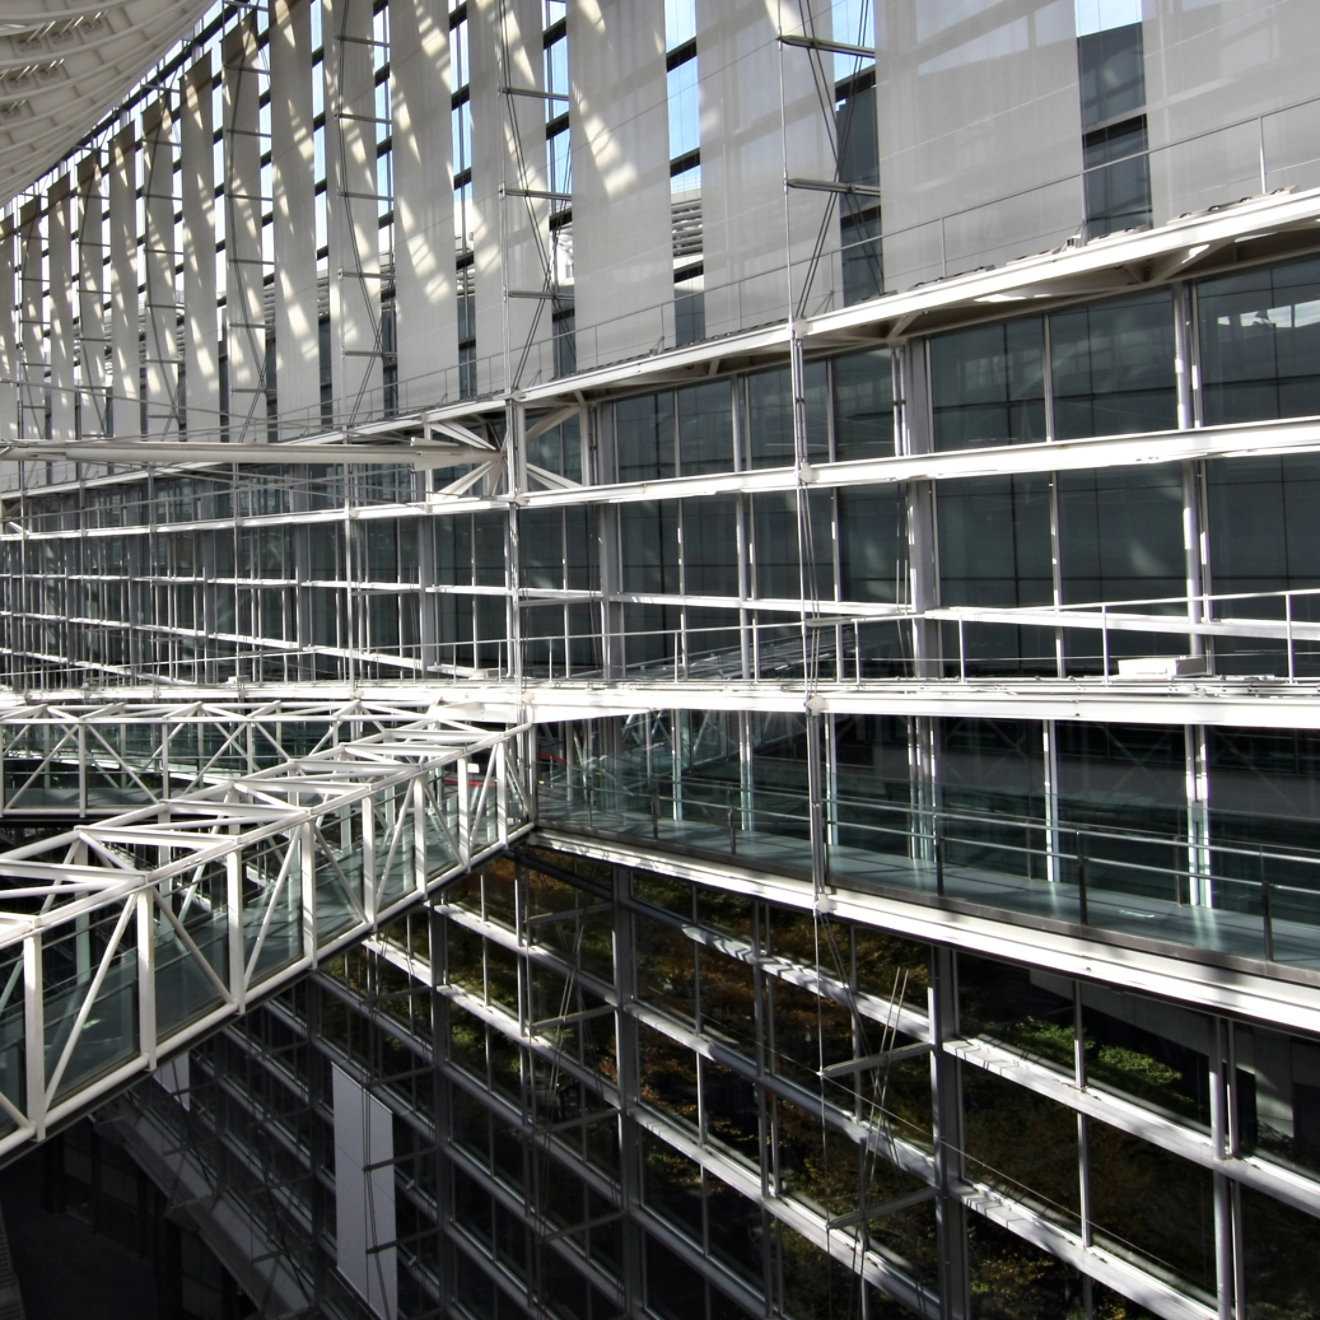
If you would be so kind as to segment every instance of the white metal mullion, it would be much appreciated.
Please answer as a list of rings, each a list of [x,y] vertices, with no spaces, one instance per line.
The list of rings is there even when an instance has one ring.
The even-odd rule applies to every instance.
[[[158,1059],[158,1037],[156,983],[157,960],[154,935],[153,902],[156,892],[154,888],[141,890],[132,901],[137,917],[137,948],[136,971],[138,983],[139,1046],[147,1067],[154,1070]]]
[[[425,770],[419,768],[419,772],[409,784],[409,794],[414,822],[412,849],[413,882],[411,887],[414,892],[424,895],[426,888],[426,813]]]
[[[469,772],[469,764],[466,756],[460,756],[456,763],[458,850],[457,861],[462,868],[471,864],[471,829],[470,800],[468,780]]]
[[[240,846],[226,855],[228,966],[230,999],[240,1013],[246,1010],[245,951],[245,932],[242,887],[242,850]]]
[[[27,1116],[38,1139],[45,1138],[46,1095],[45,1080],[45,1032],[43,954],[43,932],[37,931],[26,937],[23,946],[25,1053]]]
[[[376,856],[376,797],[374,792],[359,803],[362,821],[361,846],[362,884],[362,911],[365,920],[374,926],[377,911],[376,890],[377,877]],[[344,873],[340,870],[341,879]]]
[[[501,845],[507,847],[509,841],[508,780],[509,743],[505,740],[495,745],[490,761],[494,768],[497,800],[497,820],[498,838]]]

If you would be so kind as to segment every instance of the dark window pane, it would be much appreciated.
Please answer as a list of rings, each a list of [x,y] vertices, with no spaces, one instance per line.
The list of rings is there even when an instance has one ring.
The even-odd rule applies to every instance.
[[[1078,41],[1078,51],[1082,120],[1084,130],[1139,110],[1145,105],[1142,23],[1133,23],[1082,36]]]
[[[1051,349],[1051,380],[1055,406],[1055,435],[1059,440],[1175,428],[1177,409],[1173,307],[1169,293],[1160,293],[1112,301],[1055,314],[1050,319]]]
[[[935,338],[930,344],[935,447],[940,450],[1045,440],[1043,385],[1043,323],[1035,318],[960,331]]]
[[[1152,218],[1150,174],[1145,116],[1087,134],[1084,140],[1085,191],[1089,237],[1095,238],[1124,229],[1151,224]]]

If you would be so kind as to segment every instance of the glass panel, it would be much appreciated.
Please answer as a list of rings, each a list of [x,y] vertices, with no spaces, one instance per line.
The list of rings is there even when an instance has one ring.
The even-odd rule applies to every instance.
[[[1320,922],[1320,851],[1316,847],[1314,822],[1320,812],[1320,735],[1313,731],[1213,728],[1208,731],[1209,765],[1214,792],[1210,817],[1215,900],[1218,906],[1245,915],[1245,921],[1221,923],[1235,932],[1240,951],[1256,957],[1264,952],[1267,919],[1275,959],[1314,966],[1314,929]]]
[[[1027,319],[967,329],[933,338],[930,343],[935,448],[943,450],[1045,440],[1043,327],[1040,319]]]
[[[1144,116],[1090,132],[1084,139],[1084,161],[1088,235],[1096,238],[1125,229],[1150,225],[1152,218],[1150,171],[1146,120]]]
[[[1075,1041],[1072,982],[1049,973],[960,953],[958,959],[960,1032],[968,1036],[982,1035],[1072,1077],[1075,1073]]]
[[[1215,593],[1240,594],[1245,598],[1216,601],[1216,616],[1225,619],[1286,620],[1307,623],[1320,622],[1320,594],[1305,594],[1320,586],[1320,520],[1312,515],[1320,496],[1320,458],[1301,455],[1287,457],[1217,460],[1206,464],[1212,577]],[[1217,673],[1285,676],[1289,672],[1287,640],[1249,635],[1241,638],[1217,637],[1213,645]],[[1293,673],[1312,678],[1320,671],[1320,648],[1313,640],[1293,639]],[[1302,591],[1287,602],[1279,593],[1288,590]]]
[[[174,924],[159,911],[155,912],[157,1031],[162,1040],[179,1027],[222,1003],[223,994],[179,935]],[[224,863],[211,862],[177,881],[160,896],[159,905],[168,909],[223,984],[228,984],[227,870]],[[280,940],[275,931],[267,936]]]
[[[845,460],[891,456],[894,452],[892,350],[881,348],[845,355],[832,359],[835,436],[835,458]]]
[[[681,501],[683,573],[684,588],[687,594],[738,596],[738,512],[735,496],[714,496]],[[701,646],[700,650],[705,651],[712,648]]]
[[[113,951],[108,953],[120,913],[118,906],[92,914],[83,928],[66,926],[45,935],[42,945],[46,1081],[49,1086],[100,966],[108,954],[109,965],[93,1005],[85,1019],[56,1090],[57,1101],[139,1053],[136,919],[130,917]]]
[[[732,391],[728,382],[713,382],[679,390],[676,395],[679,444],[679,468],[682,475],[730,471],[733,467]]]
[[[1093,1231],[1097,1245],[1146,1266],[1195,1298],[1209,1303],[1215,1291],[1215,1239],[1212,1173],[1151,1144],[1093,1119],[1088,1124]]]
[[[1208,1131],[1210,1094],[1209,1059],[1213,1049],[1213,1026],[1205,1015],[1141,996],[1124,994],[1088,983],[1081,983],[1087,1083],[1091,1088],[1113,1092]]]
[[[1312,1175],[1320,1173],[1320,1041],[1256,1026],[1234,1025],[1237,1071],[1235,1076],[1238,1119],[1243,1153],[1266,1156]]]
[[[1315,1314],[1315,1285],[1314,1256],[1317,1228],[1317,1219],[1243,1186],[1233,1189],[1240,1200],[1244,1250],[1243,1271],[1246,1282],[1244,1320],[1307,1320]]]
[[[1123,929],[1146,929],[1146,912],[1165,913],[1187,899],[1186,768],[1183,730],[1134,725],[1058,724],[1057,729],[1059,772],[1060,850],[1063,854],[1063,875],[1074,884],[1077,880],[1077,855],[1083,855],[1091,922]],[[1142,896],[1154,906],[1104,898],[1105,890],[1115,895]]]
[[[748,421],[750,465],[754,468],[791,466],[795,461],[792,390],[790,372],[785,368],[753,375],[748,378]],[[828,400],[826,367],[824,362],[812,362],[805,365],[805,414],[807,453],[811,462],[828,460]]]
[[[675,476],[675,443],[673,395],[649,395],[621,401],[615,407],[615,415],[618,475],[622,482]]]
[[[1023,1320],[1087,1320],[1083,1278],[1075,1269],[1053,1258],[1015,1234],[976,1214],[968,1215],[969,1250],[972,1286],[978,1316]],[[1133,1320],[1145,1314],[1134,1309],[1119,1309],[1112,1312],[1092,1311],[1095,1320]]]
[[[946,864],[1043,881],[1047,876],[1048,838],[1043,828],[1045,815],[1043,735],[1040,723],[1027,721],[952,719],[941,721],[945,741],[941,759],[942,803],[939,826]]]
[[[1314,258],[1201,282],[1197,290],[1204,420],[1207,424],[1320,414],[1320,259]]]
[[[980,1068],[964,1065],[962,1071],[968,1177],[1001,1190],[1013,1202],[1021,1203],[1069,1231],[1080,1232],[1077,1121],[1074,1111]]]
[[[938,538],[941,596],[944,605],[1007,606],[1051,605],[1053,598],[1050,480],[1046,475],[940,482],[937,491]],[[960,635],[957,624],[945,624],[945,662],[952,672],[994,671],[1056,672],[1054,630],[1016,627],[1010,624],[965,625]]]
[[[1053,314],[1050,319],[1051,374],[1056,439],[1171,429],[1176,426],[1177,410],[1173,305],[1170,293],[1159,293],[1104,302]]]
[[[1144,61],[1141,22],[1135,22],[1084,35],[1077,40],[1083,129],[1089,129],[1101,123],[1133,113],[1145,106]]]

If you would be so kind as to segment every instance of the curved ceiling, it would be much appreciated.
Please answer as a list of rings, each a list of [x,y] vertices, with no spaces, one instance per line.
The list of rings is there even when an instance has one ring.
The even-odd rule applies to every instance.
[[[194,26],[215,0],[103,0],[95,4],[80,0],[10,0],[0,6],[0,205],[8,201],[49,170],[128,95],[140,79]]]

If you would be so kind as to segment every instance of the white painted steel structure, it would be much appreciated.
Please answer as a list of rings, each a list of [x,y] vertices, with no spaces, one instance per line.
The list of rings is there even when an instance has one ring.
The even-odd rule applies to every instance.
[[[305,754],[284,760],[274,734],[279,722],[275,708],[140,710],[128,705],[76,720],[45,707],[21,714],[27,728],[64,726],[37,775],[84,779],[113,764],[148,798],[146,758],[168,786],[179,775],[160,759],[181,736],[226,730],[194,777],[213,786],[158,797],[152,804],[0,853],[3,1048],[0,1053],[1,1154],[85,1113],[148,1070],[412,906],[531,828],[522,728],[490,733],[446,718],[376,712],[356,703],[355,709],[287,708],[288,719],[319,723],[322,735]],[[133,725],[139,747],[160,740],[143,760],[122,747],[112,754],[103,731]],[[382,723],[387,730],[339,741],[348,727]]]

